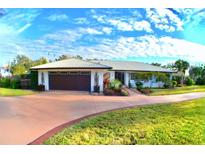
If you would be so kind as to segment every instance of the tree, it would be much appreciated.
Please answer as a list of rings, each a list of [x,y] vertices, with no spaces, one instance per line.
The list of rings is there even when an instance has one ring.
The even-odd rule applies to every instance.
[[[71,56],[67,55],[61,55],[56,59],[55,60],[55,61],[59,61],[68,59],[73,58]]]
[[[189,67],[190,66],[188,62],[180,59],[175,62],[174,67],[178,70],[176,71],[181,72],[181,84],[185,83],[184,82],[184,81],[185,72]]]
[[[197,79],[197,78],[201,77],[203,71],[203,67],[199,66],[192,66],[189,71],[190,77],[196,81]]]
[[[74,56],[66,55],[60,55],[59,57],[54,60],[57,61],[69,59],[73,58],[82,60],[84,58],[79,55]]]
[[[45,57],[41,57],[40,59],[33,61],[32,66],[35,66],[44,64],[48,63],[48,61]]]
[[[43,64],[48,63],[47,59],[43,57],[39,59],[35,60],[31,60],[31,59],[24,55],[17,55],[17,57],[13,60],[9,66],[10,69],[12,74],[14,75],[18,75],[25,74],[29,72],[31,67],[34,66]]]
[[[161,64],[159,63],[153,63],[150,65],[157,66],[161,66]]]

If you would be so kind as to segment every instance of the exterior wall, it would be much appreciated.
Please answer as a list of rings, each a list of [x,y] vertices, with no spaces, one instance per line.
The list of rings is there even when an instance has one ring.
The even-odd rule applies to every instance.
[[[103,92],[104,88],[103,90],[103,76],[105,72],[106,71],[98,71],[92,70],[91,73],[91,89],[90,87],[92,93],[94,91],[95,81],[95,73],[99,74],[98,75],[98,83],[100,88],[100,92]]]
[[[110,73],[110,81],[114,80],[115,78],[115,71],[109,71]]]
[[[45,86],[45,90],[48,91],[49,89],[49,78],[48,71],[38,71],[38,85],[44,85]],[[44,83],[42,83],[42,79],[41,81],[42,77],[41,74],[42,76],[42,72],[44,76]]]

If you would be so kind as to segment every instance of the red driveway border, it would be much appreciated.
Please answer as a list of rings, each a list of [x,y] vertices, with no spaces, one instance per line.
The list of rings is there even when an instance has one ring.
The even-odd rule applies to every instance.
[[[94,117],[101,114],[105,113],[119,110],[124,109],[130,109],[138,106],[142,106],[141,105],[137,105],[135,106],[125,107],[109,110],[96,113],[87,115],[83,117],[67,122],[56,127],[50,130],[44,134],[40,136],[40,137],[29,143],[26,145],[42,145],[44,141],[45,141],[49,138],[53,136],[65,128],[71,126],[80,122],[83,120],[88,119],[86,118]]]

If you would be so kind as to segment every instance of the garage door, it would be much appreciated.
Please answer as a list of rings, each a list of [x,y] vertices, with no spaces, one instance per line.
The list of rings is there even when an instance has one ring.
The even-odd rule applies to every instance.
[[[90,91],[90,72],[50,72],[49,75],[49,89],[52,90],[69,90],[86,91]]]

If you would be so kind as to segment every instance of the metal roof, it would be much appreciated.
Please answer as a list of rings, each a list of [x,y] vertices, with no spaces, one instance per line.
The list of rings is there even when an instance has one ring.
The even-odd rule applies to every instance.
[[[153,65],[140,62],[128,61],[108,61],[104,60],[106,61],[91,61],[99,64],[101,64],[106,65],[112,67],[112,70],[119,71],[134,71],[151,72],[160,72],[171,73],[176,72],[176,71],[169,69],[164,68],[157,66],[153,66]]]
[[[59,61],[50,63],[37,66],[31,68],[31,70],[46,69],[77,69],[81,68],[84,69],[112,69],[110,68],[112,67],[101,64],[90,62],[78,59],[67,59],[65,60]]]

